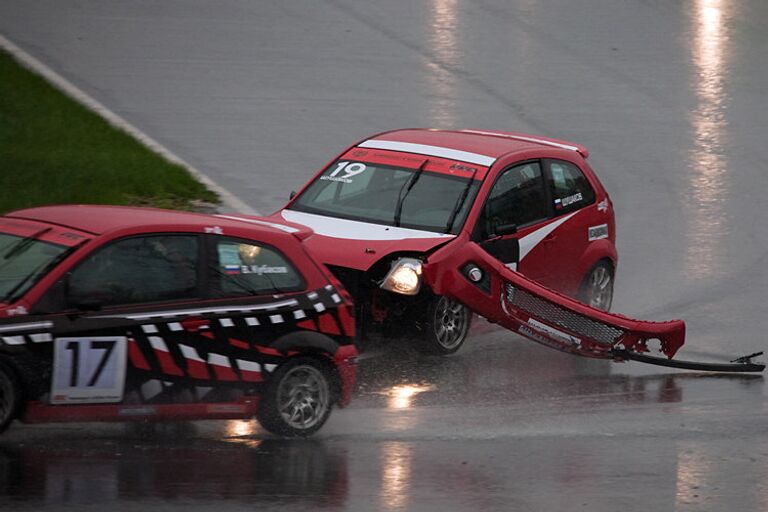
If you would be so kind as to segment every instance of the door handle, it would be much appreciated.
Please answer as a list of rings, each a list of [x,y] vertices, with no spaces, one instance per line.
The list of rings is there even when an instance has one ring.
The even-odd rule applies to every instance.
[[[554,234],[550,234],[543,239],[543,242],[550,243],[551,243],[557,240],[558,236]]]
[[[210,328],[211,321],[207,319],[195,317],[189,317],[191,318],[186,318],[180,322],[183,328],[188,332],[197,332],[201,330],[205,330]]]

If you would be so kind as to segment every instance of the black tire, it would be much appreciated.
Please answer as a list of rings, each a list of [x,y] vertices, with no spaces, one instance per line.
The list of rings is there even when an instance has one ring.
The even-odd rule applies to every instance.
[[[256,417],[264,428],[274,434],[289,437],[306,437],[318,431],[329,418],[334,400],[334,391],[331,370],[325,364],[313,357],[298,357],[289,360],[278,368],[271,377],[262,398]]]
[[[15,418],[19,408],[20,402],[20,389],[16,378],[12,370],[6,365],[0,361],[0,433],[2,433]]]
[[[428,303],[425,311],[426,319],[423,330],[420,335],[416,346],[421,352],[436,355],[450,355],[459,350],[467,338],[472,316],[471,311],[461,303],[445,296],[434,296]]]
[[[595,265],[585,277],[582,283],[579,299],[583,302],[599,310],[609,311],[612,303],[614,284],[614,271],[613,266],[609,261],[602,260]]]

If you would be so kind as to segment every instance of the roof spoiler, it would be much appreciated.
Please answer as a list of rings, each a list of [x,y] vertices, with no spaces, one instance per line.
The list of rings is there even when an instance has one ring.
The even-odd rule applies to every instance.
[[[583,146],[572,142],[546,137],[525,134],[512,132],[489,131],[477,130],[461,130],[461,132],[505,138],[551,146],[578,152],[585,160],[589,155],[589,151]]]

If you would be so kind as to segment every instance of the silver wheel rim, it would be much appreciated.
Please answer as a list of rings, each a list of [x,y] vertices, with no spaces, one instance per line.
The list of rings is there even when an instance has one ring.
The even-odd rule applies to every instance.
[[[440,297],[435,308],[434,327],[434,333],[437,343],[446,350],[452,350],[459,346],[463,341],[467,331],[469,322],[469,314],[467,309],[460,303],[446,297]]]
[[[291,368],[282,379],[277,390],[277,398],[278,410],[286,424],[295,429],[302,430],[311,428],[323,420],[329,408],[329,392],[327,380],[321,371],[314,367],[307,365],[302,365]]]
[[[588,303],[591,307],[605,311],[609,310],[612,302],[613,288],[612,276],[610,270],[603,266],[599,266],[591,272],[587,285],[587,295]]]

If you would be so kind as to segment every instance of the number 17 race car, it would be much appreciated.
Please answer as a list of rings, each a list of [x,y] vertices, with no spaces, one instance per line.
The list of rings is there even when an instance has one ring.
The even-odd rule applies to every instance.
[[[54,206],[17,211],[0,218],[0,432],[16,417],[28,422],[225,419],[257,417],[265,428],[279,435],[306,436],[318,430],[326,421],[334,404],[345,405],[350,399],[355,377],[354,315],[349,295],[332,275],[308,254],[301,240],[310,235],[309,230],[288,232],[263,222],[234,220],[206,215],[150,209],[98,206]]]

